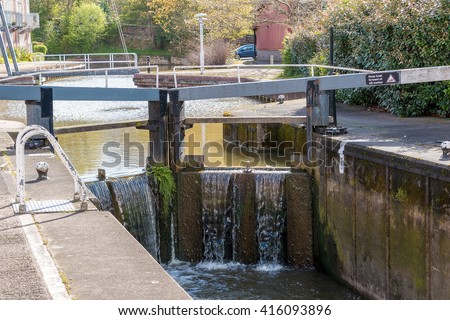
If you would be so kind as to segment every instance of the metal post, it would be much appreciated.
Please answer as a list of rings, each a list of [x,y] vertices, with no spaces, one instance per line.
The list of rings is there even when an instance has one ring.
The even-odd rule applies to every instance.
[[[6,18],[3,8],[3,7],[0,2],[0,14],[4,29],[5,34],[12,60],[13,60],[14,68],[16,72],[19,72],[19,67],[17,61],[16,55],[14,49],[14,47],[9,30],[8,24]],[[6,58],[5,61],[7,60]]]
[[[108,88],[108,70],[105,70],[105,87]]]
[[[204,26],[203,19],[202,19],[198,21],[200,21],[200,58],[201,74],[204,74],[204,54],[203,37],[203,28]]]
[[[313,115],[313,107],[316,102],[317,99],[316,94],[317,93],[315,89],[316,85],[315,81],[313,80],[307,82],[307,90],[306,94],[307,98],[307,139],[306,143],[307,151],[306,149],[307,157],[307,161],[312,162],[312,158],[311,154],[312,150],[313,132],[313,121],[312,117]]]
[[[256,50],[257,42],[257,35],[256,33],[257,27],[254,27],[253,30],[254,46],[253,58],[256,59],[257,55],[257,48]]]
[[[336,101],[335,97],[336,91],[334,90],[330,90],[329,93],[329,114],[333,119],[333,120],[330,124],[330,125],[335,126],[337,126],[337,118],[336,105]],[[330,29],[330,52],[329,56],[330,66],[334,66],[334,29],[332,26]],[[329,74],[330,75],[334,75],[334,70],[331,70]]]
[[[0,45],[2,53],[3,58],[4,60],[5,66],[8,76],[12,76],[13,75],[11,69],[9,62],[7,53],[5,44],[3,38],[0,33]],[[4,27],[7,28],[7,27],[8,26]]]
[[[54,136],[53,114],[53,90],[54,89],[50,88],[41,87],[41,103],[40,101],[41,107],[41,117],[44,118],[48,118],[48,128],[46,128],[49,133]]]
[[[206,20],[206,14],[202,13],[195,15],[195,18],[197,18],[199,23],[200,31],[200,72],[203,76],[204,72],[204,63],[205,65],[204,56],[204,44],[203,46],[204,37],[203,33],[204,27],[204,20]]]
[[[173,70],[173,71],[174,87],[177,88],[178,88],[177,79],[176,68],[178,67],[174,67]]]
[[[167,119],[168,119],[167,112],[167,98],[168,94],[166,90],[160,90],[160,101],[152,101],[148,102],[148,126],[146,127],[149,131],[149,142],[150,140],[148,163],[149,165],[160,164],[168,165],[167,158],[167,128],[168,124]]]
[[[8,58],[6,47],[3,38],[0,33],[0,43],[2,54],[4,60],[5,66],[8,76],[12,76],[12,73]],[[2,22],[4,30],[5,28],[5,33],[7,29],[8,31],[8,26],[6,21],[6,17],[5,19],[3,19],[4,15],[2,4],[0,2],[0,7]]]
[[[170,146],[169,159],[170,166],[173,171],[177,171],[177,167],[181,162],[181,153],[182,142],[184,138],[184,128],[183,124],[184,116],[184,102],[179,100],[179,91],[170,91],[169,94],[170,98],[169,111],[168,117],[169,116],[168,126],[169,132],[168,134]]]

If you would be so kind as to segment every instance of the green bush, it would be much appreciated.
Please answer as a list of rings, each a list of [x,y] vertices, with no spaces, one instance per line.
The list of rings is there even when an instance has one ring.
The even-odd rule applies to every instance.
[[[44,43],[40,42],[33,42],[33,52],[36,53],[43,53],[45,55],[47,54],[48,50],[47,46]]]
[[[27,49],[23,48],[14,48],[14,50],[16,57],[17,61],[22,62],[31,62],[32,60],[32,55]]]
[[[300,28],[296,37],[297,41],[286,41],[286,55],[292,62],[302,56],[301,63],[307,63],[324,54],[320,41],[327,37],[329,28],[335,27],[335,65],[377,71],[448,65],[450,60],[450,0],[330,0],[319,25],[322,35],[311,38],[309,33]],[[443,117],[450,117],[450,82],[393,86],[339,91],[337,96],[340,100],[348,103],[381,106],[393,113],[404,116],[437,115]],[[312,39],[310,44],[305,39]]]
[[[284,42],[284,50],[282,51],[283,61],[284,64],[310,64],[312,59],[318,54],[320,54],[321,33],[310,29],[301,28],[286,38]],[[310,76],[310,68],[306,67],[286,67],[283,72],[283,76],[288,77],[305,77]]]

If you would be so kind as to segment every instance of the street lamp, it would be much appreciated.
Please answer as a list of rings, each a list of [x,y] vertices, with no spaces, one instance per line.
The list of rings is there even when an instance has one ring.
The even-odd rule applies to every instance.
[[[203,34],[204,20],[206,20],[206,17],[207,15],[203,13],[200,13],[196,15],[195,14],[194,18],[197,18],[199,23],[200,29],[200,62],[201,74],[205,73],[204,72],[204,55],[203,38]]]

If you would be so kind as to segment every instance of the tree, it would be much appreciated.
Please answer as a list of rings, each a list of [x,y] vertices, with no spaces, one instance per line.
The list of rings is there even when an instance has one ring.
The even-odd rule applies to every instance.
[[[205,23],[205,29],[206,33],[211,40],[227,39],[234,40],[250,33],[254,24],[254,5],[253,1],[237,0],[230,0],[226,1],[220,0],[203,0],[198,2],[200,12],[206,13],[208,19]]]
[[[322,0],[257,0],[256,3],[258,13],[257,18],[257,22],[280,22],[280,19],[285,24],[291,27],[294,27],[300,24],[307,23],[307,20],[313,15],[320,15],[326,1]]]
[[[207,14],[207,20],[205,23],[205,41],[211,41],[221,39],[233,40],[251,32],[254,21],[253,8],[254,10],[254,2],[249,0],[231,0],[227,1],[219,0],[150,0],[148,3],[153,22],[161,28],[164,37],[171,47],[180,50],[186,48],[188,42],[198,37],[198,23],[194,16],[198,13],[203,13]]]
[[[135,25],[146,25],[151,23],[151,17],[149,12],[148,1],[146,0],[116,0],[117,4],[120,9],[119,15],[122,23],[126,24]]]
[[[67,30],[62,40],[64,48],[66,52],[89,52],[93,49],[95,44],[103,37],[106,27],[106,15],[98,5],[91,3],[87,3],[73,8],[67,20]]]
[[[177,51],[183,51],[190,39],[194,38],[194,30],[195,22],[193,18],[198,8],[192,0],[150,0],[148,3],[150,13],[155,24],[161,28],[162,36],[168,46]]]

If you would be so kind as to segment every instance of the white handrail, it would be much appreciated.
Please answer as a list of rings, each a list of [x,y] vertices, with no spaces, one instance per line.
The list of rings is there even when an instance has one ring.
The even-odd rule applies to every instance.
[[[31,125],[24,128],[18,135],[16,141],[16,161],[17,177],[16,175],[17,189],[16,200],[19,204],[19,213],[26,213],[25,196],[25,144],[32,136],[39,135],[44,135],[48,140],[66,168],[67,168],[73,179],[75,188],[74,195],[74,201],[81,201],[80,210],[87,210],[88,205],[87,200],[87,188],[71,162],[57,141],[44,127],[36,125]]]
[[[323,68],[333,70],[338,70],[355,72],[366,73],[371,73],[375,72],[371,70],[367,70],[351,68],[342,67],[325,65],[313,64],[259,64],[251,65],[234,64],[230,65],[211,65],[202,67],[205,69],[236,69],[237,75],[238,83],[241,83],[241,76],[240,69],[273,68],[296,67],[303,67],[310,68],[311,72],[310,71],[311,77],[314,77],[314,68]],[[201,66],[175,66],[173,69],[174,82],[175,88],[178,88],[177,77],[177,70],[192,70],[201,69]]]
[[[68,67],[76,65],[83,64],[85,70],[89,69],[93,66],[100,64],[106,64],[110,65],[110,67],[116,69],[115,65],[126,64],[130,67],[130,61],[134,67],[138,67],[138,57],[136,53],[93,53],[89,54],[61,54],[45,55],[43,60],[41,56],[33,57],[33,62],[35,66],[35,72],[42,66],[54,62],[59,62],[59,70],[66,70]],[[105,57],[105,59],[99,59],[101,60],[92,59],[96,57]],[[117,58],[119,56],[123,56],[126,58],[122,59]]]
[[[25,76],[37,76],[39,80],[39,86],[42,82],[43,75],[51,76],[53,74],[60,76],[64,76],[64,73],[67,73],[69,75],[73,75],[74,73],[78,73],[83,74],[90,71],[103,72],[105,73],[105,77],[108,77],[109,71],[114,70],[127,70],[156,69],[156,88],[159,88],[159,74],[160,74],[158,65],[146,65],[148,66],[126,67],[118,67],[113,69],[107,68],[92,69],[88,70],[83,69],[81,70],[59,71],[44,71],[29,73],[23,75],[4,78],[0,80],[0,84],[3,82],[8,82],[12,80],[21,78]],[[105,83],[108,82],[106,78]]]

